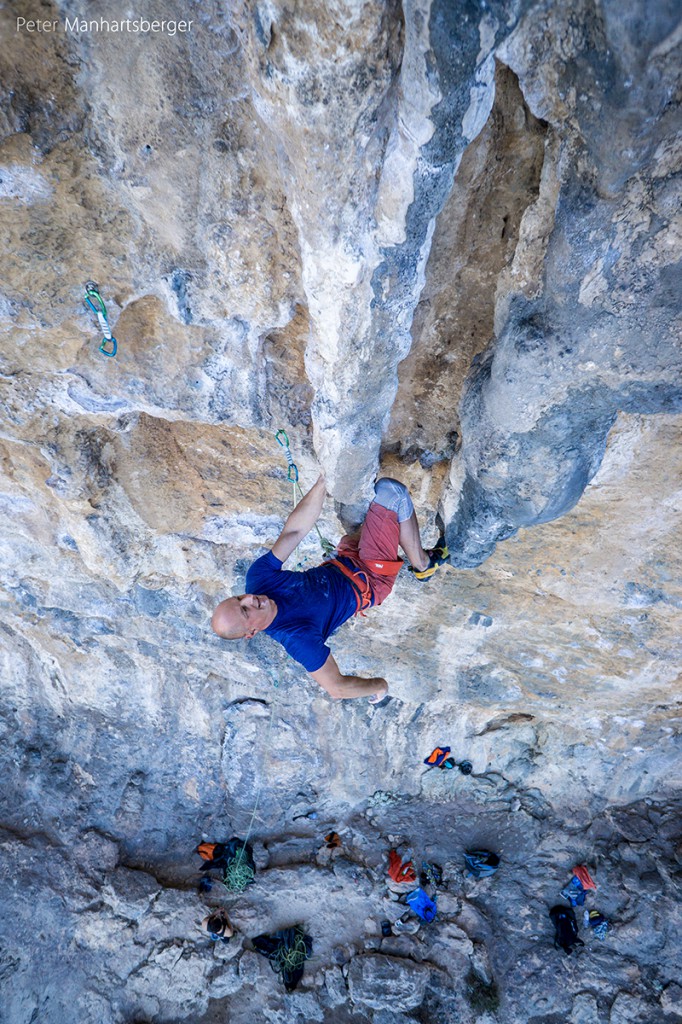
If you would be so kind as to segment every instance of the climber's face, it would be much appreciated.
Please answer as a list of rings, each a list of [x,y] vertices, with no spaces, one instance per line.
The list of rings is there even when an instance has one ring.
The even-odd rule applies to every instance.
[[[217,606],[212,619],[212,627],[217,634],[225,639],[251,638],[271,624],[277,613],[277,605],[272,599],[265,595],[246,594],[224,600]]]

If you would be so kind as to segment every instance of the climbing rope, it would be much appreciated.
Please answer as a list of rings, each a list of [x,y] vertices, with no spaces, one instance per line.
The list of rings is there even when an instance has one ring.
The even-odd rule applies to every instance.
[[[262,777],[259,784],[253,809],[245,838],[242,845],[234,858],[224,870],[222,883],[229,892],[240,893],[254,880],[254,870],[247,864],[242,862],[245,849],[252,831],[259,804],[263,782]],[[276,702],[273,696],[265,745],[266,759],[263,764],[263,770],[267,763],[267,757],[270,750],[270,739],[276,706]],[[278,681],[273,681],[273,689],[277,690],[282,680],[283,670],[280,669]]]
[[[284,429],[279,429],[275,435],[276,441],[284,450],[288,466],[287,479],[292,483],[293,495],[293,508],[297,506],[297,501],[304,497],[299,481],[299,471],[291,453],[288,435]],[[322,535],[322,534],[316,522],[315,527],[323,551],[326,556],[332,555],[336,549],[334,544]]]
[[[255,874],[254,870],[246,863],[242,863],[240,859],[240,855],[245,847],[241,847],[233,861],[229,863],[224,870],[222,882],[226,889],[231,892],[240,893],[244,891],[250,883],[254,880]]]
[[[85,296],[84,301],[96,315],[104,336],[98,350],[104,355],[110,357],[116,356],[117,350],[117,342],[112,333],[108,323],[106,307],[100,294],[96,283],[92,281],[88,281],[85,286]],[[106,347],[111,345],[111,351]]]
[[[305,941],[305,934],[301,931],[297,929],[294,944],[287,948],[281,946],[268,957],[272,970],[277,973],[282,973],[285,971],[292,972],[298,970],[310,956]]]
[[[247,843],[252,831],[259,804],[262,788],[262,776],[261,778],[246,835],[242,845],[233,859],[224,870],[222,883],[229,892],[238,893],[243,892],[254,879],[254,871],[248,864],[243,862]],[[297,503],[297,494],[299,499],[303,497],[299,482],[299,471],[291,453],[289,439],[285,430],[281,429],[275,434],[276,441],[284,450],[288,466],[287,476],[293,487],[293,508]],[[321,534],[317,524],[314,524],[325,556],[335,552],[335,546]],[[276,707],[276,701],[273,697],[265,745],[266,752],[270,751],[270,739]],[[273,681],[273,689],[278,689],[283,677],[283,668],[280,668],[278,681]],[[304,957],[297,963],[288,965],[290,970],[299,965],[308,957],[303,942]],[[289,951],[286,956],[294,955]],[[275,970],[282,970],[281,966]],[[267,761],[263,765],[264,769]]]

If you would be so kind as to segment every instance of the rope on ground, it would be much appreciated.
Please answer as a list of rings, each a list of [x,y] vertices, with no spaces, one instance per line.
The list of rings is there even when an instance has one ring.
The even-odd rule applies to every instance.
[[[106,307],[102,298],[99,292],[98,285],[92,281],[88,281],[85,286],[85,294],[84,301],[95,314],[104,335],[98,350],[104,355],[110,357],[116,356],[117,350],[117,342],[113,335],[108,323]],[[110,351],[106,346],[111,346]]]
[[[279,429],[275,435],[276,441],[284,450],[288,465],[287,479],[292,483],[293,493],[293,509],[297,504],[297,495],[299,500],[304,497],[299,481],[299,471],[291,453],[288,435],[284,429]],[[326,557],[333,554],[335,550],[335,545],[322,535],[322,534],[316,522],[315,527],[323,551]]]
[[[239,893],[243,892],[254,879],[255,873],[253,869],[247,863],[241,863],[239,856],[243,850],[243,846],[235,858],[224,870],[222,883],[229,892]]]
[[[277,973],[281,973],[285,971],[293,972],[302,967],[306,960],[310,958],[306,945],[304,933],[297,932],[293,945],[288,948],[281,946],[272,954],[268,958],[272,968]]]

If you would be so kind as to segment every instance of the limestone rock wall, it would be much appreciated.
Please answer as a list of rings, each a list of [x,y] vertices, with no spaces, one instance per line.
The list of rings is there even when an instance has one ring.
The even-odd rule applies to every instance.
[[[522,250],[511,266],[511,289],[504,284],[497,295],[496,341],[471,374],[462,404],[463,464],[453,473],[459,508],[449,534],[463,564],[483,557],[496,537],[508,536],[512,528],[554,519],[574,504],[600,464],[607,435],[619,410],[648,413],[680,410],[679,303],[668,282],[678,277],[677,173],[659,162],[679,124],[679,112],[670,100],[675,75],[667,76],[674,30],[665,8],[656,8],[645,26],[607,4],[597,12],[589,5],[561,17],[550,49],[560,49],[563,61],[549,73],[560,104],[550,100],[544,60],[548,41],[536,10],[504,44],[499,55],[520,73],[521,86],[534,113],[556,124],[557,114],[565,126],[558,158],[561,165],[553,226],[547,244],[542,283],[516,288],[524,274]],[[527,81],[521,69],[534,65]]]
[[[0,766],[0,1019],[3,1023],[289,1021],[359,1024],[456,1019],[469,1024],[660,1024],[680,1018],[679,815],[681,501],[679,12],[673,4],[486,2],[327,3],[153,3],[144,17],[193,22],[190,31],[147,33],[79,28],[80,20],[132,18],[123,3],[20,1],[0,7],[0,224],[2,235],[0,302]],[[305,488],[323,466],[330,488],[320,527],[332,539],[363,514],[377,469],[408,482],[429,542],[443,519],[454,563],[426,586],[405,575],[383,607],[345,626],[331,643],[342,670],[388,677],[393,699],[385,708],[333,702],[266,638],[228,647],[209,631],[216,601],[242,589],[246,567],[276,536],[293,500],[275,430],[288,431]],[[379,921],[398,915],[385,893],[385,852],[402,840],[446,871],[436,922],[414,934],[381,939]],[[548,912],[576,861],[591,864],[614,933],[568,960],[553,950]],[[249,833],[255,848],[258,882],[239,898],[197,894],[196,842]],[[291,997],[248,939],[302,920],[313,936],[315,957]],[[98,328],[82,300],[85,280],[99,282],[120,349],[115,360],[100,355]],[[209,905],[225,902],[239,934],[228,946],[212,946],[195,927]],[[473,845],[497,848],[503,869],[478,887],[462,875],[462,850]],[[473,776],[427,770],[422,759],[440,742],[473,762]],[[55,31],[17,29],[17,18],[55,22]],[[317,564],[316,535],[302,545],[301,565]],[[323,849],[331,827],[342,835],[339,854]]]

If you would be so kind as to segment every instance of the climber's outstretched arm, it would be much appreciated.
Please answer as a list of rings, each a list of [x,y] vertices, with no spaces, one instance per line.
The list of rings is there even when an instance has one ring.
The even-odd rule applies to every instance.
[[[331,653],[322,668],[311,673],[313,679],[334,699],[345,699],[363,697],[375,698],[374,703],[382,699],[388,692],[388,685],[385,679],[378,677],[367,679],[360,677],[342,675]]]
[[[313,527],[319,518],[326,493],[326,479],[322,473],[316,482],[310,490],[301,500],[289,516],[279,537],[272,549],[272,553],[283,563]]]

